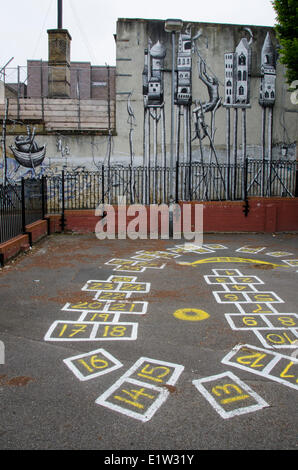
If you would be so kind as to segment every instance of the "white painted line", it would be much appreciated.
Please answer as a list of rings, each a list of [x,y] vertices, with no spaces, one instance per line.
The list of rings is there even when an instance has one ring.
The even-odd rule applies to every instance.
[[[206,399],[223,419],[227,419],[244,414],[257,411],[261,409],[269,406],[267,402],[236,376],[232,372],[228,371],[221,374],[216,375],[197,380],[192,382],[197,389]],[[224,398],[218,402],[215,398],[215,393],[210,393],[204,385],[210,382],[217,382],[222,383],[221,379],[225,379],[227,377],[227,381],[225,385],[221,385],[215,386],[212,390],[221,398],[228,395],[230,398]],[[245,400],[250,400],[256,403],[246,406],[244,406],[230,410],[225,409],[223,405],[227,402],[232,404],[234,399],[236,404],[241,401],[245,404]],[[233,391],[237,392],[234,397],[230,395]]]
[[[292,267],[297,267],[298,265],[298,259],[293,259],[295,260],[282,260],[283,262]]]
[[[74,356],[73,356],[63,360],[63,361],[67,366],[75,375],[80,381],[85,381],[111,372],[123,366],[121,362],[105,350],[101,348],[90,352]],[[75,362],[79,362],[80,360],[83,365],[81,370]],[[88,357],[92,360],[91,364],[88,364]],[[84,370],[85,374],[82,372]]]
[[[227,249],[229,248],[225,246],[220,244],[204,244],[202,245],[205,249],[206,248],[213,250],[220,250]]]

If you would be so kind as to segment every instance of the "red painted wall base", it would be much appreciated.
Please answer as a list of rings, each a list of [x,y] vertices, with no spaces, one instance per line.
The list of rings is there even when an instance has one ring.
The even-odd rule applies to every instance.
[[[195,212],[194,207],[198,204],[203,205],[203,233],[213,232],[217,233],[230,232],[255,232],[264,233],[298,231],[298,198],[249,198],[249,210],[247,218],[244,213],[244,201],[208,202],[194,202],[179,204],[183,212],[183,205],[191,205],[192,221],[192,231],[194,228],[194,216]],[[68,231],[82,233],[94,233],[96,225],[102,218],[95,215],[95,210],[69,210],[65,212],[65,230]],[[50,216],[51,226],[51,230],[56,231],[61,231],[61,216]],[[118,234],[118,222],[117,217],[118,207],[114,206],[116,216],[115,225],[115,233]],[[147,206],[147,225],[149,231],[150,223],[150,214]],[[137,212],[135,216],[127,217],[125,230],[129,222],[137,216]]]

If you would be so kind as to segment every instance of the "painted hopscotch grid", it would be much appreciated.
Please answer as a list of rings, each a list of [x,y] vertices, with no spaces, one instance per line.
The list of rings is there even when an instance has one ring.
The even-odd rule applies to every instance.
[[[225,318],[233,330],[252,330],[263,346],[270,349],[293,348],[297,348],[298,339],[297,318],[297,314],[284,314],[279,312],[272,307],[272,303],[285,303],[274,292],[258,291],[254,284],[259,284],[263,282],[255,276],[247,276],[241,275],[235,276],[227,275],[233,273],[226,270],[212,270],[218,274],[224,273],[219,277],[212,275],[204,276],[206,282],[211,285],[218,284],[224,291],[214,291],[213,293],[218,303],[232,303],[240,310],[240,314],[225,314]],[[273,319],[273,324],[268,317],[269,313]],[[237,279],[240,283],[236,284]]]
[[[227,313],[225,316],[230,326],[233,330],[251,330],[255,329],[262,330],[262,329],[267,330],[269,329],[274,330],[279,330],[283,329],[286,330],[296,328],[298,328],[298,314],[288,314],[284,313],[272,314],[246,315],[241,314]]]
[[[205,248],[204,246],[200,246],[190,243],[185,243],[187,244],[179,245],[175,245],[174,247],[168,248],[166,249],[169,251],[173,253],[179,254],[179,255],[191,253],[200,254],[210,253],[214,253],[215,251],[209,248]]]
[[[74,304],[66,303],[62,309],[62,311],[75,311],[83,313],[114,313],[135,314],[139,314],[144,315],[147,311],[148,305],[148,301],[136,301],[132,302],[125,300],[120,302],[116,300],[111,300],[103,302],[97,300],[90,302],[81,302]]]
[[[285,252],[281,251],[277,251],[275,252],[270,252],[265,254],[268,256],[274,257],[278,258],[286,256],[293,256],[293,253]]]
[[[123,366],[121,362],[105,350],[101,348],[90,352],[74,356],[73,356],[63,360],[66,365],[74,374],[80,381],[84,381],[89,380],[94,378],[111,372]]]
[[[164,251],[153,251],[141,250],[136,252],[136,255],[135,255],[130,258],[137,260],[141,260],[141,261],[145,260],[164,259],[173,259],[178,257],[181,256],[177,254]]]
[[[95,403],[103,406],[143,422],[149,421],[160,407],[166,400],[170,393],[165,386],[174,385],[183,371],[184,366],[162,361],[141,357],[130,369],[103,394],[97,398]]]
[[[237,307],[241,314],[245,315],[250,314],[255,314],[259,315],[264,314],[277,314],[279,313],[275,307],[270,303],[265,302],[263,303],[252,302],[245,304],[246,303],[240,304],[238,303],[234,305]]]
[[[266,249],[266,247],[256,247],[244,246],[242,247],[237,249],[234,251],[244,253],[257,254]]]
[[[148,293],[150,290],[150,283],[142,282],[113,282],[97,280],[89,280],[82,288],[83,291],[88,291],[100,293],[108,291],[108,292],[119,293],[117,292],[129,294],[137,292],[142,293]]]
[[[248,413],[257,411],[265,407],[269,407],[268,403],[235,375],[231,371],[197,380],[192,382],[197,389],[213,407],[222,418],[226,419]]]
[[[271,348],[293,348],[297,349],[298,345],[298,329],[290,328],[285,331],[284,329],[267,329],[267,331],[264,329],[261,330],[257,329],[253,330],[255,334],[258,338],[264,347]]]
[[[284,301],[280,298],[273,292],[257,291],[235,293],[231,293],[223,291],[213,291],[213,295],[218,303],[284,303]]]
[[[257,285],[263,285],[264,283],[263,281],[256,276],[246,276],[240,275],[234,276],[222,275],[224,276],[216,275],[204,275],[204,278],[207,284],[215,285],[218,284],[225,284],[229,285],[234,284],[240,284],[252,286]],[[218,270],[214,270],[212,271],[216,271]]]
[[[45,341],[106,341],[129,340],[137,340],[138,323],[129,322],[90,322],[66,321],[56,320],[50,327],[44,338]]]
[[[144,272],[147,268],[158,269],[163,269],[166,265],[165,263],[161,264],[161,263],[155,260],[147,261],[140,261],[129,259],[118,259],[114,258],[105,263],[106,265],[110,265],[114,266],[113,271],[126,272]]]
[[[228,365],[253,373],[282,384],[294,389],[298,391],[298,359],[284,355],[275,351],[271,351],[247,344],[243,345],[237,345],[221,360],[222,364]]]

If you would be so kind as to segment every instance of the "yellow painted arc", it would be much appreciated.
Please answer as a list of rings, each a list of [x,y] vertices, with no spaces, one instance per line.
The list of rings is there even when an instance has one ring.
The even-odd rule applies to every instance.
[[[269,262],[258,260],[252,259],[248,259],[236,257],[213,257],[211,258],[201,259],[193,262],[187,263],[189,262],[179,262],[178,264],[182,265],[195,266],[199,264],[216,263],[246,263],[261,264],[270,265],[276,267],[288,267],[288,266],[276,264]]]
[[[193,308],[182,308],[174,312],[174,317],[180,320],[189,321],[201,321],[206,319],[210,317],[210,315],[206,312],[202,310]]]

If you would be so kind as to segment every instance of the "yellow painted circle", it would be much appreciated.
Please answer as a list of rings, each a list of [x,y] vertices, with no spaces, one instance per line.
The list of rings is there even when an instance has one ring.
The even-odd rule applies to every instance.
[[[207,319],[210,315],[206,312],[205,311],[193,308],[184,308],[178,310],[173,313],[174,317],[181,320],[190,321],[201,321]]]

